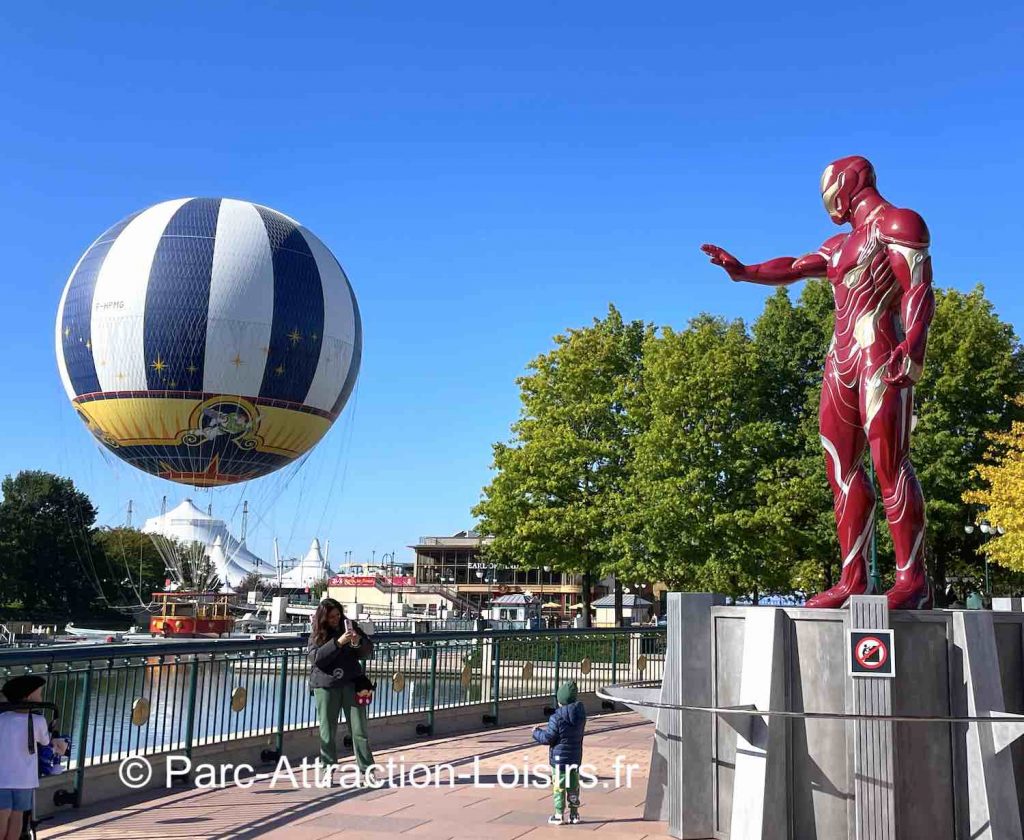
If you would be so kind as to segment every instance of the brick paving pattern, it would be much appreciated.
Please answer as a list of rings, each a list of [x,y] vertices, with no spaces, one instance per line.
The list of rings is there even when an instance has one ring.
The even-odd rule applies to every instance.
[[[511,789],[480,786],[495,783],[502,765],[509,779],[512,767],[545,765],[548,750],[530,741],[531,726],[519,726],[411,744],[374,752],[379,763],[405,763],[404,787],[395,773],[392,786],[377,789],[296,789],[286,783],[271,787],[269,780],[256,780],[250,789],[181,790],[157,797],[142,794],[74,811],[68,809],[40,826],[39,837],[75,840],[147,840],[165,838],[233,840],[275,838],[295,840],[405,838],[424,840],[504,840],[564,838],[574,833],[597,838],[621,837],[630,840],[668,840],[666,823],[644,821],[642,817],[653,725],[629,712],[595,716],[588,723],[583,762],[596,768],[597,786],[581,792],[581,824],[549,826],[545,823],[552,809],[550,790],[524,785]],[[441,785],[411,788],[409,770],[416,763],[454,766],[454,785],[441,773]],[[637,765],[627,786],[625,766]],[[621,756],[619,776],[616,784],[615,756]]]

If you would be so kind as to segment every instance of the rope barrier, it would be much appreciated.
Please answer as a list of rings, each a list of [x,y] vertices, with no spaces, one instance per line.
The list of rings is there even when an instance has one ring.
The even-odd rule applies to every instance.
[[[956,716],[888,715],[834,712],[805,712],[777,710],[761,710],[751,706],[730,706],[723,707],[665,703],[658,701],[618,696],[609,692],[617,689],[660,688],[662,683],[655,681],[641,681],[607,686],[597,690],[596,695],[601,699],[633,706],[724,715],[820,720],[888,721],[906,723],[1014,723],[1024,726],[1024,715]]]

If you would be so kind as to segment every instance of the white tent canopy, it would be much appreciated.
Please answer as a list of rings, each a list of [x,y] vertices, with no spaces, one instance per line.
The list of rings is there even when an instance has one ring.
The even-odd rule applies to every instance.
[[[281,588],[296,589],[301,589],[311,586],[322,578],[330,577],[332,573],[321,550],[319,540],[314,538],[306,555],[293,567],[283,572],[280,579]]]
[[[232,587],[236,587],[247,574],[254,572],[268,578],[276,577],[274,568],[250,551],[229,532],[224,521],[216,518],[197,507],[191,499],[185,499],[182,503],[165,514],[148,519],[142,529],[144,533],[155,534],[174,539],[184,544],[198,543],[207,549],[207,553],[222,583]]]

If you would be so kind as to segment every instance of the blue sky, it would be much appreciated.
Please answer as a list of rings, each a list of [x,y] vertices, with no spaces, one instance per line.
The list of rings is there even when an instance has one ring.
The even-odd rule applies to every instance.
[[[0,223],[7,257],[0,281],[3,347],[0,474],[36,467],[71,475],[99,505],[101,523],[117,523],[131,497],[139,519],[188,495],[238,524],[239,491],[194,493],[144,476],[103,457],[64,399],[53,359],[53,321],[62,287],[78,256],[105,227],[137,208],[182,195],[222,195],[258,201],[303,221],[333,249],[351,277],[365,320],[364,362],[355,400],[302,470],[252,487],[250,543],[267,557],[275,534],[289,554],[303,551],[314,534],[331,541],[333,559],[399,550],[421,535],[450,533],[472,524],[469,511],[489,477],[490,443],[504,438],[519,408],[515,378],[555,334],[618,305],[626,317],[679,326],[702,310],[750,319],[762,307],[764,289],[733,285],[697,251],[701,241],[718,242],[747,260],[808,251],[835,232],[821,206],[816,186],[823,166],[838,156],[863,153],[875,162],[884,195],[923,214],[931,227],[936,283],[964,289],[983,281],[1001,316],[1022,329],[1024,315],[1019,254],[1024,83],[1024,17],[1016,4],[890,4],[876,13],[846,4],[688,4],[677,2],[335,2],[320,3],[15,4],[0,23]]]

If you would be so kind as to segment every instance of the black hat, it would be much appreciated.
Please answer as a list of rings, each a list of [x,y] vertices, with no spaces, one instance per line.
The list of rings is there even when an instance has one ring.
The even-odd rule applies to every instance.
[[[9,702],[18,702],[23,701],[32,693],[37,689],[45,685],[47,681],[42,677],[37,675],[28,674],[15,677],[4,683],[2,691]]]

